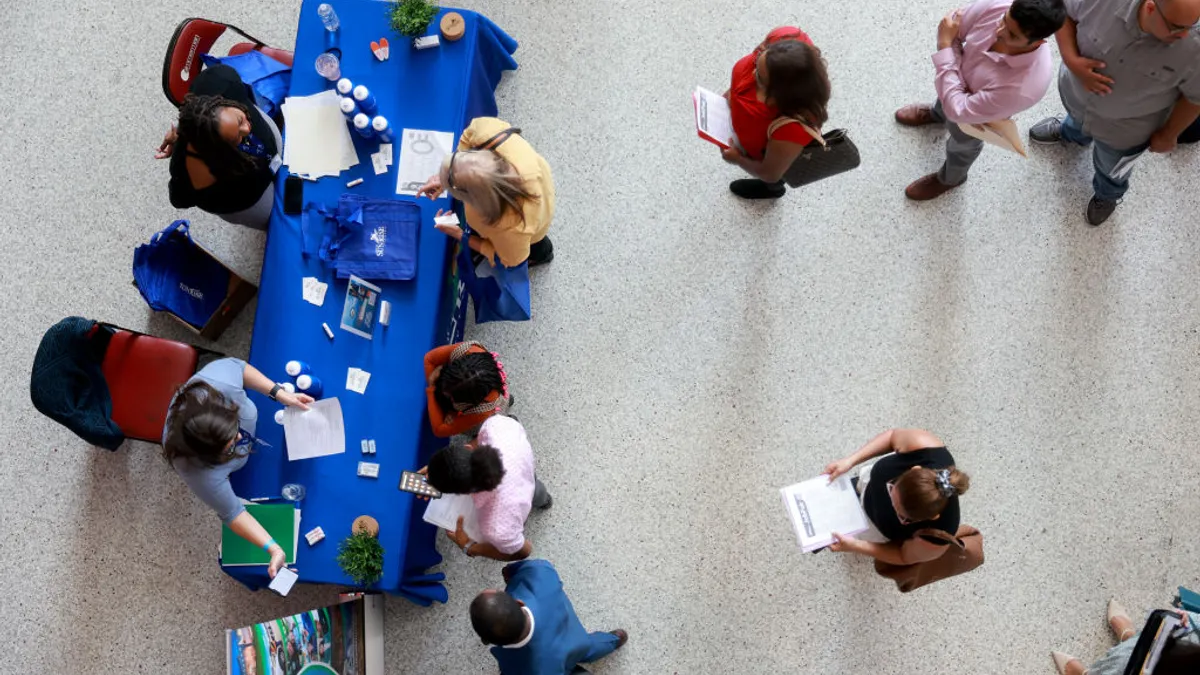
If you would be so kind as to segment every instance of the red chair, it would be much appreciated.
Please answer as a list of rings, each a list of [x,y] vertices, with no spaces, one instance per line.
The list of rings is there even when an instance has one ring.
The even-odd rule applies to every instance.
[[[114,332],[105,352],[101,367],[112,401],[112,419],[127,437],[161,444],[168,406],[175,392],[196,372],[200,354],[198,349],[190,345],[135,332],[106,324]]]
[[[181,105],[193,79],[202,70],[203,64],[200,54],[208,53],[215,43],[228,29],[250,41],[236,44],[229,50],[229,55],[237,55],[253,50],[258,50],[290,67],[293,65],[293,52],[271,47],[234,26],[201,18],[189,18],[180,23],[170,41],[164,62],[163,75],[163,91],[170,102],[177,107]]]

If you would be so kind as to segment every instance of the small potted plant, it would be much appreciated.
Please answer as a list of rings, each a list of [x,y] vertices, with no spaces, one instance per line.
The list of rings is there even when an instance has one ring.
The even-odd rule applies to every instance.
[[[430,24],[440,11],[439,7],[426,0],[396,0],[392,5],[390,13],[390,26],[397,33],[415,40],[425,35]]]
[[[378,530],[377,522],[373,532],[366,528],[359,528],[359,520],[371,517],[365,516],[356,521],[352,533],[339,544],[337,560],[343,571],[359,586],[368,587],[382,578],[384,549],[376,537]]]

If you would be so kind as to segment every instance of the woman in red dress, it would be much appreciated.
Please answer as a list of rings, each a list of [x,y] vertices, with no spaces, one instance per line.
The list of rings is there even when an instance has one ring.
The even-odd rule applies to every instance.
[[[772,31],[753,53],[739,60],[733,68],[731,86],[725,94],[730,106],[732,124],[736,137],[722,153],[724,159],[743,168],[756,178],[735,180],[729,185],[732,193],[747,199],[779,198],[787,191],[782,176],[813,137],[805,126],[817,131],[826,121],[831,88],[822,55],[804,32],[794,27],[780,27]]]

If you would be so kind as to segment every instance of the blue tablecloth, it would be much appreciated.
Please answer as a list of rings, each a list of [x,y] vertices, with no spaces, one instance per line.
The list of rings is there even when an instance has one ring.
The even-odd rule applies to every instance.
[[[272,420],[280,405],[253,393],[260,412],[258,437],[275,447],[254,453],[246,467],[231,476],[236,493],[244,498],[278,495],[283,484],[294,481],[306,486],[296,567],[303,583],[351,584],[336,562],[338,543],[349,534],[353,518],[365,514],[378,519],[385,556],[384,576],[373,588],[395,593],[421,604],[447,600],[442,573],[426,574],[428,568],[442,561],[434,545],[437,529],[422,522],[423,504],[397,488],[402,471],[418,469],[439,446],[427,423],[423,355],[428,349],[461,337],[465,304],[456,276],[451,274],[451,240],[433,228],[432,215],[450,201],[419,199],[423,220],[418,246],[417,277],[411,281],[380,283],[383,298],[393,304],[390,327],[376,325],[372,341],[338,329],[347,286],[315,258],[303,260],[300,217],[282,213],[285,170],[280,172],[268,235],[249,361],[274,380],[287,381],[283,365],[292,358],[307,361],[324,384],[325,396],[340,399],[345,417],[347,453],[290,463],[285,458],[282,428]],[[342,22],[338,37],[343,75],[368,86],[377,97],[379,110],[396,129],[413,128],[454,132],[455,138],[473,117],[497,115],[494,91],[504,70],[514,69],[517,43],[488,19],[471,11],[457,10],[466,20],[465,37],[421,52],[387,28],[388,3],[369,0],[337,0],[332,3]],[[360,164],[338,176],[304,183],[304,200],[333,207],[351,179],[365,178],[353,192],[380,198],[413,199],[394,195],[400,148],[398,133],[389,174],[374,176],[370,159],[380,143],[354,137]],[[311,65],[326,48],[326,33],[316,12],[318,1],[306,0],[301,10],[290,95],[309,95],[329,87]],[[302,277],[314,276],[329,284],[323,307],[316,307],[302,299]],[[224,571],[253,589],[268,583],[263,567],[225,567]],[[345,390],[347,368],[356,366],[372,374],[365,396]],[[382,37],[390,39],[390,59],[379,63],[371,53],[369,43]],[[379,462],[379,478],[359,478],[356,473],[359,460]],[[310,548],[302,534],[319,525],[326,539]],[[361,455],[360,439],[375,439],[377,450],[375,457]],[[322,331],[322,321],[333,327],[336,338],[331,342]]]

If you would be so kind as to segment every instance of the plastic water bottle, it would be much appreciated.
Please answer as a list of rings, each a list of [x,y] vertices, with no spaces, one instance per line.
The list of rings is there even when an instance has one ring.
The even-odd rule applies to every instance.
[[[370,122],[370,118],[364,113],[359,113],[354,117],[353,122],[356,132],[362,137],[366,139],[372,138],[375,134]]]
[[[294,502],[298,502],[304,499],[306,495],[306,489],[302,484],[290,483],[283,486],[281,490],[281,494],[284,499]]]
[[[338,31],[340,26],[339,18],[331,5],[327,3],[323,3],[318,6],[317,11],[326,30],[332,33]]]
[[[360,84],[353,89],[353,96],[361,109],[368,115],[375,115],[377,107],[377,102],[375,97],[366,86]]]
[[[372,126],[377,136],[382,143],[390,143],[394,140],[394,136],[386,118],[382,116],[375,116],[372,121]]]

